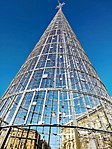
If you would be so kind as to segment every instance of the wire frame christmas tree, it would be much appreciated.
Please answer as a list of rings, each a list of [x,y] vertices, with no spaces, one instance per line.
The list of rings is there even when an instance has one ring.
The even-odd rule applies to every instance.
[[[110,97],[105,87],[101,81],[83,49],[80,44],[77,38],[64,15],[61,8],[63,4],[59,4],[59,9],[57,13],[44,33],[23,65],[18,73],[12,81],[4,95],[3,95],[0,107],[1,137],[3,139],[1,144],[2,148],[8,148],[8,145],[13,148],[40,148],[37,142],[34,147],[33,145],[28,146],[28,141],[29,137],[33,138],[31,130],[36,131],[40,135],[42,140],[46,141],[47,147],[45,148],[60,149],[74,149],[87,148],[89,149],[106,148],[104,149],[111,148],[111,130],[112,118],[111,114],[112,106]],[[11,136],[16,129],[16,134],[11,141]],[[18,131],[21,138],[17,142]],[[3,137],[4,132],[7,132],[4,138]],[[22,131],[25,130],[24,137]],[[15,146],[14,139],[16,140],[16,144]]]

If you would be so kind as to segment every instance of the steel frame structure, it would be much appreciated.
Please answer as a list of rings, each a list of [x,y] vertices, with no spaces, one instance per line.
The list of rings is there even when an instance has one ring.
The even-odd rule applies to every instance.
[[[111,133],[112,117],[112,104],[111,99],[104,85],[97,74],[97,73],[88,58],[76,36],[70,26],[62,11],[61,6],[60,6],[58,11],[54,18],[44,33],[23,65],[20,70],[12,81],[4,95],[3,94],[2,101],[0,107],[0,113],[1,131],[8,125],[11,127],[18,125],[22,126],[26,126],[28,129],[33,128],[37,130],[40,135],[44,138],[53,149],[58,148],[56,149],[62,148],[62,136],[67,134],[62,134],[62,127],[66,126],[65,124],[72,120],[71,128],[77,129],[78,133],[80,133],[80,129],[87,129],[92,132],[90,136],[89,133],[86,133],[89,139],[95,136],[94,131],[99,130],[108,134]],[[79,127],[78,120],[81,116],[86,116],[88,122],[82,123]],[[97,117],[91,117],[92,112],[96,113]],[[77,140],[77,134],[74,134]],[[100,129],[98,124],[100,123]],[[97,146],[96,148],[102,148]],[[78,145],[75,146],[78,148]],[[51,126],[58,126],[54,127]]]

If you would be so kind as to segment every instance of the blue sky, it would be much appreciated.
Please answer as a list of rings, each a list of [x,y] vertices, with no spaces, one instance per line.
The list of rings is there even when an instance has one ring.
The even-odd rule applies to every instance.
[[[0,98],[7,88],[13,78],[19,70],[22,64],[23,64],[42,34],[54,16],[57,11],[55,8],[57,4],[57,0],[21,0],[17,1],[13,0],[3,0],[5,1],[0,0]],[[88,56],[93,65],[96,69],[101,79],[105,85],[111,96],[112,94],[112,0],[63,0],[66,4],[63,9],[63,11],[70,24],[78,38],[81,44]]]

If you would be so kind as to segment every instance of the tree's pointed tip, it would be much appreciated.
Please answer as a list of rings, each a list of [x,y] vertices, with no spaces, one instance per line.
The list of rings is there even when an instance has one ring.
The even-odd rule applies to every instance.
[[[58,2],[58,7],[57,5],[56,9],[60,9],[58,10],[62,9],[62,7],[66,4],[64,2],[62,3]]]

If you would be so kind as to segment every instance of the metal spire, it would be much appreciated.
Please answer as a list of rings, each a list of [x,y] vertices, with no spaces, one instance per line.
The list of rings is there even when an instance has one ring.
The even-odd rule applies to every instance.
[[[60,0],[58,0],[58,6],[55,8],[59,9],[63,9],[61,8],[65,5],[64,1],[63,3],[60,3]]]
[[[57,0],[58,4],[57,8],[59,9],[52,21],[43,34],[31,53],[13,80],[5,93],[2,97],[2,101],[0,101],[0,149],[18,148],[25,149],[25,148],[29,149],[37,148],[41,144],[40,148],[45,145],[45,148],[54,149],[67,149],[69,144],[69,149],[75,148],[88,149],[92,148],[96,149],[111,148],[111,128],[112,120],[111,116],[112,106],[111,99],[105,87],[98,76],[95,70],[87,56],[84,51],[80,43],[76,37],[67,20],[61,10],[64,3],[61,4],[59,0]]]

